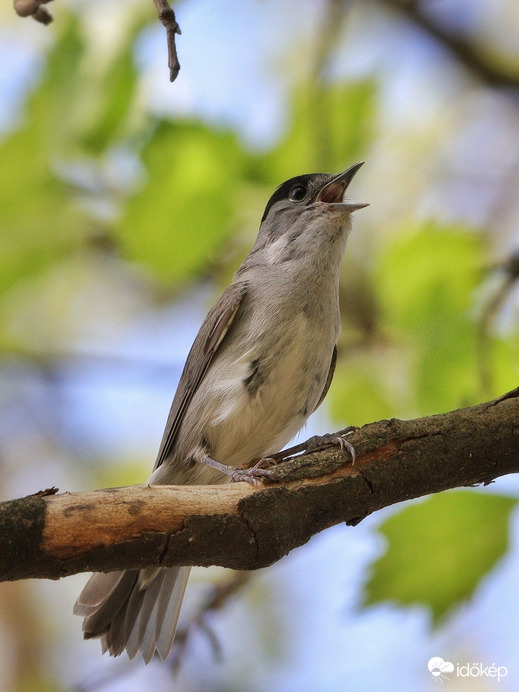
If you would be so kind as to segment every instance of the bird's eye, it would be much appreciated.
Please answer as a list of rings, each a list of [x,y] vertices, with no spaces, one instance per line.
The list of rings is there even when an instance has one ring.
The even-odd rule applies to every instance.
[[[306,195],[306,187],[299,185],[295,185],[291,190],[289,196],[290,201],[300,201],[304,199]]]

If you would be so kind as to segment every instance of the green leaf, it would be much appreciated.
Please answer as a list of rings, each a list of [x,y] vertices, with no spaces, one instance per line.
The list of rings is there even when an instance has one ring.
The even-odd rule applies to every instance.
[[[0,158],[2,162],[0,169],[0,242],[2,249],[0,256],[0,293],[12,286],[17,280],[35,273],[48,263],[62,257],[80,244],[90,228],[90,224],[85,213],[77,206],[65,186],[54,177],[38,147],[38,135],[33,128],[13,135],[0,146]]]
[[[375,362],[368,356],[361,354],[356,357],[350,358],[345,362],[338,364],[327,399],[331,414],[335,422],[343,427],[347,425],[362,425],[369,422],[392,417],[397,415],[391,394],[392,389],[388,381],[386,362]],[[401,405],[401,398],[396,400]]]
[[[87,152],[95,155],[103,151],[120,132],[122,124],[128,119],[137,84],[137,71],[133,57],[135,39],[145,23],[146,17],[141,11],[131,17],[124,40],[111,57],[108,50],[97,51],[93,60],[94,50],[84,37],[82,27],[77,18],[60,19],[65,26],[48,56],[41,80],[28,102],[27,113],[30,125],[39,129],[41,150],[67,155]]]
[[[478,284],[485,256],[482,238],[467,227],[453,226],[442,226],[432,221],[418,225],[410,225],[392,234],[392,239],[380,258],[376,280],[381,305],[386,313],[386,319],[400,329],[412,334],[424,327],[428,330],[431,318],[439,314],[444,318],[456,316],[468,310],[472,301],[473,291]]]
[[[295,91],[291,108],[291,125],[286,135],[275,148],[264,157],[261,163],[262,178],[268,185],[277,184],[295,175],[313,172],[338,172],[359,159],[371,139],[375,110],[376,84],[372,79],[349,83],[317,85],[313,82],[306,83]]]
[[[82,110],[89,115],[83,119],[87,121],[78,133],[82,146],[95,155],[103,151],[110,143],[126,134],[124,127],[129,120],[132,112],[131,107],[135,97],[138,80],[138,74],[134,59],[134,50],[136,37],[146,23],[147,13],[138,12],[133,18],[131,26],[126,29],[124,42],[106,67],[100,73],[91,71],[88,76],[86,88],[82,93]]]
[[[416,408],[422,415],[451,409],[463,404],[476,403],[479,392],[476,364],[477,324],[470,314],[474,293],[485,258],[485,248],[481,237],[465,228],[454,226],[446,227],[430,222],[417,227],[405,228],[396,235],[381,257],[375,281],[384,321],[389,331],[413,350],[411,375],[416,398]]]
[[[498,396],[518,386],[519,382],[519,335],[511,335],[506,339],[494,338],[490,346],[489,353],[492,365],[492,376],[490,396]]]
[[[29,99],[27,115],[20,129],[7,136],[0,144],[0,242],[2,249],[0,256],[0,293],[10,287],[19,279],[35,273],[45,265],[62,257],[80,243],[91,227],[85,212],[79,208],[66,185],[57,178],[52,167],[60,153],[66,149],[67,134],[70,124],[67,112],[71,88],[75,81],[76,70],[83,48],[77,24],[71,21],[50,53],[42,80]]]
[[[506,497],[467,491],[454,491],[435,495],[422,502],[407,507],[384,522],[378,530],[387,539],[387,552],[373,564],[371,576],[365,587],[364,605],[370,605],[389,600],[403,605],[422,604],[429,606],[435,624],[450,611],[472,596],[482,579],[492,570],[508,549],[508,521],[517,501]]]
[[[25,129],[30,129],[40,152],[62,153],[69,140],[71,132],[76,130],[77,120],[81,115],[81,110],[78,104],[78,97],[83,91],[79,72],[81,63],[84,57],[86,46],[79,22],[76,18],[70,17],[68,21],[61,17],[63,28],[47,57],[41,78],[36,88],[28,99]]]
[[[161,121],[143,153],[143,161],[148,175],[146,183],[128,203],[125,214],[116,227],[116,232],[127,257],[145,266],[159,280],[171,283],[183,281],[207,262],[216,248],[230,233],[235,209],[234,200],[238,192],[248,159],[233,133],[215,131],[197,123],[173,123]]]

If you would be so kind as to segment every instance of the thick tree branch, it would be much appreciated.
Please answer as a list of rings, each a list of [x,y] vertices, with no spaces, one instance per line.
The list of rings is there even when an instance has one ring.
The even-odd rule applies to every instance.
[[[519,388],[493,401],[439,415],[407,421],[393,419],[367,425],[349,437],[357,450],[357,462],[352,468],[348,454],[336,448],[291,460],[278,466],[281,482],[255,487],[240,483],[223,486],[137,486],[80,493],[32,496],[0,504],[0,580],[11,580],[34,577],[57,578],[89,570],[105,571],[156,565],[220,565],[237,569],[254,569],[270,565],[320,531],[339,522],[355,525],[370,513],[397,502],[456,487],[487,483],[500,476],[519,471]]]
[[[500,68],[471,42],[458,35],[434,21],[421,9],[420,3],[413,0],[377,0],[378,2],[399,12],[442,45],[471,73],[481,81],[490,86],[519,89],[519,73],[517,69],[510,71]]]

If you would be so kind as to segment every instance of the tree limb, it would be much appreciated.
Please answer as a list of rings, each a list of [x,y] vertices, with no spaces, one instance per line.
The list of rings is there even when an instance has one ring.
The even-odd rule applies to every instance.
[[[419,3],[413,0],[376,0],[381,4],[398,11],[422,30],[431,36],[453,54],[456,59],[471,73],[481,81],[490,86],[511,88],[515,90],[519,89],[519,75],[518,70],[508,71],[501,69],[471,42],[449,30],[433,20],[421,10]]]
[[[487,484],[497,477],[519,471],[519,388],[493,401],[439,415],[407,421],[392,419],[366,425],[349,437],[356,448],[357,462],[351,467],[348,454],[337,448],[299,457],[278,465],[281,482],[253,487],[243,483],[220,486],[136,486],[76,493],[34,495],[0,504],[0,581],[27,578],[57,578],[84,571],[106,571],[157,565],[217,565],[246,570],[268,566],[322,530],[340,522],[354,525],[376,510],[398,502],[455,487]]]

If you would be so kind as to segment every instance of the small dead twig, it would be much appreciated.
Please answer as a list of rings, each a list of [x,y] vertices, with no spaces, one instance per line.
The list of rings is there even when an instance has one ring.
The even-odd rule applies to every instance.
[[[46,497],[57,494],[59,492],[59,488],[52,486],[52,487],[37,491],[37,492],[33,493],[33,496],[38,497]]]
[[[224,581],[212,588],[206,599],[202,603],[194,617],[181,628],[177,630],[171,657],[168,662],[171,666],[173,673],[177,673],[185,654],[190,636],[196,630],[204,632],[208,638],[213,650],[214,656],[217,661],[222,661],[222,651],[221,646],[214,632],[207,623],[208,614],[222,609],[252,578],[252,571],[237,571]]]
[[[155,5],[159,19],[166,29],[168,48],[168,64],[170,72],[170,81],[173,82],[176,78],[180,69],[180,65],[176,51],[175,34],[181,35],[181,31],[176,19],[174,12],[166,0],[154,0]]]
[[[180,69],[180,65],[177,54],[175,39],[176,34],[181,35],[181,31],[178,23],[176,20],[175,13],[166,0],[153,0],[157,11],[158,18],[166,29],[168,49],[168,63],[170,74],[170,81],[173,82],[178,75]],[[13,3],[15,12],[21,17],[31,17],[41,23],[46,25],[53,21],[53,17],[44,5],[52,0],[14,0]]]
[[[31,17],[42,24],[46,25],[52,22],[53,18],[49,11],[43,5],[51,1],[52,0],[14,0],[14,8],[16,13],[21,17]]]

